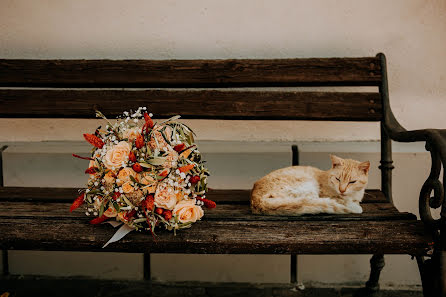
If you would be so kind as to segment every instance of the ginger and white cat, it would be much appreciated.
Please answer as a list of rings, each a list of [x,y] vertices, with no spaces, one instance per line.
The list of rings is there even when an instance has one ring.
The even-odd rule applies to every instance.
[[[370,162],[361,162],[349,159],[343,159],[331,154],[332,168],[326,171],[316,168],[308,166],[293,166],[277,170],[270,173],[256,182],[251,192],[251,208],[254,213],[272,215],[294,215],[324,213],[362,213],[362,208],[359,204],[363,198],[365,189],[367,185]]]

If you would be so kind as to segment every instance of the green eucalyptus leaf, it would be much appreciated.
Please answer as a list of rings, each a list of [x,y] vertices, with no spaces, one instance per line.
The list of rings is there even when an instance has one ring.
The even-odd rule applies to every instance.
[[[138,183],[136,179],[132,176],[131,175],[129,176],[132,182],[137,183]]]
[[[154,157],[152,158],[147,160],[148,163],[156,166],[163,165],[165,163],[166,159],[166,157]]]
[[[102,202],[99,210],[99,217],[101,217],[102,216],[104,212],[105,204],[103,203]]]

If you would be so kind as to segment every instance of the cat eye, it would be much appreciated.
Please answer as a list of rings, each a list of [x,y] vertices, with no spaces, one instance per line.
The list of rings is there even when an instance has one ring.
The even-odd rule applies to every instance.
[[[352,184],[356,182],[357,181],[350,181],[349,184]]]
[[[339,181],[340,181],[340,179],[336,177],[336,180]]]

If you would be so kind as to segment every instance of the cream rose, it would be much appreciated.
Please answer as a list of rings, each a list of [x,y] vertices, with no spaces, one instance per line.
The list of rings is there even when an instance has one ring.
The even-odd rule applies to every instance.
[[[129,142],[134,142],[139,133],[139,129],[135,128],[130,128],[132,129],[128,129],[123,132],[123,138],[127,138]]]
[[[123,162],[125,162],[128,158],[131,148],[128,142],[122,141],[117,144],[111,147],[107,152],[103,159],[103,163],[108,169],[115,170],[121,167]]]
[[[173,214],[177,215],[178,218],[181,223],[196,222],[196,221],[201,219],[204,214],[203,209],[199,206],[194,203],[196,203],[195,199],[191,199],[193,200],[183,200],[178,203],[173,210]]]
[[[131,181],[130,175],[131,176],[136,179],[136,176],[137,174],[132,168],[128,167],[123,167],[119,172],[117,178],[120,180],[116,183],[120,186],[127,182]]]
[[[175,206],[177,202],[177,197],[175,193],[174,188],[170,186],[165,183],[159,183],[155,193],[154,202],[156,206],[162,208],[170,210],[172,210]]]

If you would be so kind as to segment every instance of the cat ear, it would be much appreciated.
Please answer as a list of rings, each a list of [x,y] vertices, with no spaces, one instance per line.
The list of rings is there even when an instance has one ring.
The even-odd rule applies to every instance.
[[[334,155],[330,155],[330,156],[332,163],[332,168],[337,168],[335,167],[340,166],[344,164],[344,163],[343,159]]]
[[[358,168],[366,174],[367,174],[370,168],[370,162],[368,161],[364,162],[363,162],[359,164]]]

